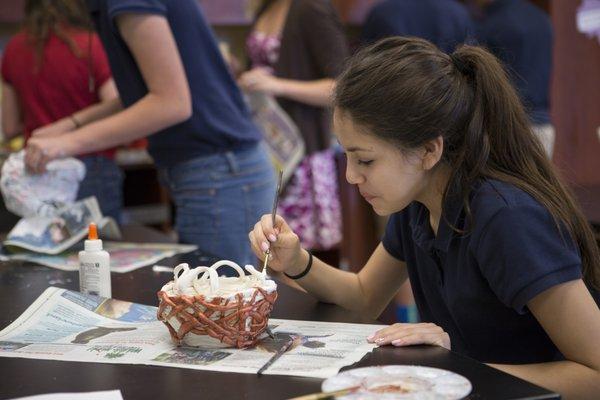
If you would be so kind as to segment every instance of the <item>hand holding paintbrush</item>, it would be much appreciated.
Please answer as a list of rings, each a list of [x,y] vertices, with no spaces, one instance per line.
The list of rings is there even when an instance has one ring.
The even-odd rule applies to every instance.
[[[256,256],[263,261],[263,267],[262,272],[266,273],[267,264],[271,270],[288,274],[296,275],[299,272],[304,271],[311,258],[310,254],[306,250],[302,249],[299,238],[281,216],[276,215],[279,195],[281,191],[281,185],[282,174],[280,173],[279,183],[273,206],[272,213],[263,215],[259,221],[255,224],[253,229],[248,235],[252,249]]]

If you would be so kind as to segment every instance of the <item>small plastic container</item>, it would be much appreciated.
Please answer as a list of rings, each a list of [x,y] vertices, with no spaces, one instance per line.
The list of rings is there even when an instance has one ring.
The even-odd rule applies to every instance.
[[[102,240],[98,239],[97,229],[96,224],[92,223],[89,226],[88,240],[84,242],[84,250],[79,252],[79,262],[80,292],[82,293],[100,296],[102,297],[111,298],[110,256],[108,252],[104,251],[102,245]]]

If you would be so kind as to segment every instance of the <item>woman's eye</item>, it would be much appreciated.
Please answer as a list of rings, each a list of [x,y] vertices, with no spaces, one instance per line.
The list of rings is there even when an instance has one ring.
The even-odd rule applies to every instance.
[[[371,164],[374,161],[372,160],[358,160],[358,164],[361,165],[367,166]]]

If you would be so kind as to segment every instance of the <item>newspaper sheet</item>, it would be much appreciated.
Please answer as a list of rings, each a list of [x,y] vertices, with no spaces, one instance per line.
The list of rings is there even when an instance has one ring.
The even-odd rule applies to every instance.
[[[36,395],[24,397],[20,397],[12,400],[123,400],[120,390],[113,390],[109,391],[84,392],[78,393],[57,393]]]
[[[335,375],[341,367],[355,363],[376,346],[366,342],[365,338],[383,326],[377,325],[336,323],[271,319],[269,325],[273,333],[273,339],[267,336],[255,347],[249,349],[178,347],[173,344],[167,329],[156,317],[156,307],[87,295],[54,287],[50,287],[13,323],[0,332],[0,356],[25,358],[88,362],[155,365],[203,370],[243,373],[255,373],[270,360],[275,353],[292,339],[292,344],[284,354],[266,370],[263,374],[286,375],[325,378]]]
[[[120,233],[115,222],[111,218],[103,217],[95,197],[90,197],[63,207],[52,217],[39,215],[22,218],[9,233],[4,243],[5,246],[12,246],[26,249],[34,252],[54,255],[63,252],[84,238],[88,232],[88,225],[94,221],[103,232],[105,237],[120,238]]]
[[[171,257],[178,254],[183,254],[196,250],[198,246],[192,245],[162,243],[135,243],[115,242],[105,241],[103,249],[110,253],[111,272],[125,273],[150,265],[152,265],[165,258]],[[22,252],[11,254],[0,254],[0,260],[13,260],[26,261],[66,271],[75,271],[79,269],[78,252],[84,248],[82,246],[76,247],[57,255],[51,255],[28,252]]]

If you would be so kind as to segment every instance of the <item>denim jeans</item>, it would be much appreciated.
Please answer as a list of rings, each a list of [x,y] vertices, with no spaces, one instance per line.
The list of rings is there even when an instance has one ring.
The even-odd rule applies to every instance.
[[[123,173],[117,165],[115,161],[103,156],[85,156],[79,159],[86,165],[86,174],[84,179],[80,184],[77,200],[92,196],[96,197],[103,215],[112,217],[119,223],[121,219],[121,213],[123,205]]]
[[[219,153],[186,161],[160,171],[160,179],[168,189],[176,207],[175,226],[178,233],[180,242],[198,245],[199,249],[222,259],[230,260],[242,265],[251,264],[256,266],[256,258],[253,254],[249,244],[248,233],[263,214],[270,212],[275,189],[274,170],[266,152],[262,145],[256,145],[239,151]]]

